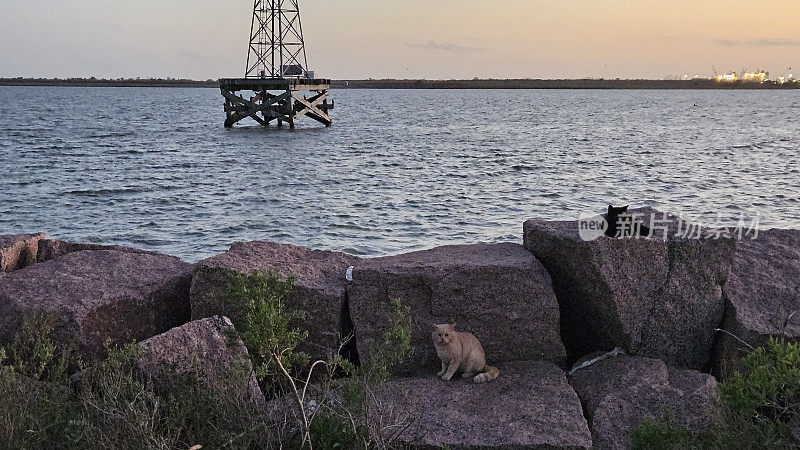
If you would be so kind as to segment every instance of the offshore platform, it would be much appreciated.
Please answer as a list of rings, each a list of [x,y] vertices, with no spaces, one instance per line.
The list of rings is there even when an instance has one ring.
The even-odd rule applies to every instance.
[[[329,126],[333,123],[328,112],[335,107],[329,102],[330,79],[317,79],[308,67],[299,8],[298,0],[255,0],[246,69],[244,78],[220,79],[220,88],[225,101],[225,127],[230,127],[248,117],[265,126],[275,120],[280,127],[285,121],[293,129],[297,120],[305,116]]]

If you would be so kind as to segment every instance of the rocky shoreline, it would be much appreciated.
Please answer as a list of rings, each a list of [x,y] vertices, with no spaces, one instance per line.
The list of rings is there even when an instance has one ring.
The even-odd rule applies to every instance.
[[[388,382],[381,401],[416,417],[399,441],[415,448],[626,448],[629,433],[646,418],[659,419],[666,407],[676,422],[694,431],[713,424],[717,382],[737,366],[747,344],[758,347],[771,336],[797,341],[800,327],[800,230],[763,230],[756,239],[681,239],[672,233],[664,239],[600,239],[589,242],[580,239],[577,222],[529,221],[524,224],[523,243],[458,245],[374,259],[267,242],[236,243],[224,253],[191,265],[171,256],[122,247],[76,244],[47,239],[43,234],[0,236],[0,348],[12,338],[28,314],[43,313],[59,318],[59,336],[76,341],[85,361],[101,361],[106,343],[141,342],[145,352],[141,367],[163,367],[155,362],[168,362],[177,372],[197,364],[210,387],[219,383],[220,370],[249,364],[245,347],[225,341],[225,334],[241,321],[241,311],[219,300],[236,275],[268,270],[296,280],[287,305],[309,313],[303,325],[309,333],[304,350],[316,358],[340,346],[342,336],[356,335],[350,359],[369,358],[370,343],[379,337],[388,320],[387,299],[400,298],[411,311],[413,355]],[[455,322],[482,340],[490,362],[501,369],[501,377],[485,386],[436,379],[437,361],[429,336],[430,323]],[[244,377],[241,388],[259,405],[266,401],[253,377]],[[608,358],[568,374],[569,369],[617,347],[626,354]],[[352,282],[344,275],[352,267]]]

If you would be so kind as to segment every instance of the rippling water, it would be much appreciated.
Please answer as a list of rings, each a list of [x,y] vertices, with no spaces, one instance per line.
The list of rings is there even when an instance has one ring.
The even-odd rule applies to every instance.
[[[50,236],[82,242],[129,245],[174,254],[192,262],[225,250],[232,241],[263,239],[366,255],[384,255],[441,244],[486,241],[521,241],[522,222],[527,218],[573,219],[586,210],[602,211],[607,203],[648,205],[731,221],[761,213],[761,226],[800,228],[800,91],[390,91],[370,90],[336,91],[335,125],[327,130],[306,121],[296,130],[249,126],[225,130],[219,90],[209,89],[0,87],[0,233],[43,231]]]

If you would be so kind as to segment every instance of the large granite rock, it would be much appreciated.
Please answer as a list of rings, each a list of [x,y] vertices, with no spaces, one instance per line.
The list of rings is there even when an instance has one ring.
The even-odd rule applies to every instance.
[[[188,294],[192,266],[170,256],[127,253],[111,251],[84,251],[69,254],[53,260],[0,276],[0,341],[11,339],[25,319],[44,314],[57,321],[61,339],[75,340],[84,357],[91,361],[103,355],[105,342],[122,343],[145,339],[187,322],[189,318],[189,303]]]
[[[396,425],[407,426],[399,436],[396,443],[412,449],[526,449],[545,448],[550,449],[567,448],[576,449],[592,447],[591,436],[577,395],[568,383],[564,374],[558,367],[546,362],[518,362],[500,365],[501,376],[490,383],[478,385],[463,381],[444,382],[433,375],[417,378],[402,379],[386,383],[378,389],[376,398],[380,405],[376,412],[389,416],[382,418],[383,425]]]
[[[569,380],[582,402],[586,416],[589,420],[595,449],[624,449],[630,447],[630,434],[646,419],[659,421],[668,417],[674,422],[694,431],[702,431],[718,421],[717,408],[718,391],[715,377],[692,370],[668,368],[661,360],[637,357],[619,356],[603,360],[576,371]]]
[[[524,244],[544,265],[550,274],[561,306],[563,340],[573,360],[594,350],[609,350],[619,346],[632,354],[655,357],[679,367],[702,369],[708,364],[716,329],[722,321],[724,306],[722,287],[728,276],[736,244],[732,238],[684,239],[660,230],[661,239],[618,239],[602,237],[593,241],[584,241],[579,234],[578,221],[552,222],[530,220],[524,224]]]
[[[724,288],[727,303],[723,329],[752,346],[763,346],[771,336],[796,342],[800,336],[800,230],[777,230],[761,231],[757,239],[746,239],[739,242],[730,276]],[[724,375],[737,368],[737,362],[748,350],[744,344],[727,334],[721,332],[715,354],[715,372]]]
[[[543,360],[564,366],[565,351],[559,335],[559,311],[549,275],[541,264],[520,245],[508,243],[442,247],[396,256],[364,260],[355,266],[352,283],[348,288],[348,302],[361,358],[368,357],[370,346],[382,337],[390,316],[389,299],[398,298],[410,309],[412,328],[411,342],[415,352],[406,365],[398,369],[398,373],[406,374],[436,372],[440,366],[430,335],[433,323],[456,323],[458,330],[471,332],[482,342],[489,364],[518,360]]]
[[[0,235],[0,272],[8,272],[21,269],[37,262],[38,242],[44,238],[44,234],[23,234],[21,235]]]
[[[357,257],[336,252],[311,250],[296,246],[266,242],[250,242],[233,244],[229,251],[197,263],[191,290],[192,318],[196,319],[217,315],[226,315],[237,325],[243,319],[240,305],[232,304],[225,299],[236,274],[250,274],[257,271],[273,271],[284,277],[294,277],[294,289],[287,299],[286,307],[307,312],[303,327],[310,332],[304,349],[315,357],[325,357],[330,350],[336,351],[340,344],[340,323],[345,296],[346,270],[358,261]]]
[[[110,250],[128,253],[142,253],[155,255],[156,253],[133,248],[113,245],[87,244],[76,243],[51,239],[42,239],[38,241],[38,250],[36,262],[44,262],[74,252],[90,250],[94,251],[105,250]]]
[[[143,374],[155,381],[158,386],[168,389],[181,386],[183,376],[192,376],[204,386],[219,395],[232,396],[236,400],[245,400],[261,407],[265,404],[265,400],[257,382],[247,350],[236,334],[235,328],[227,317],[215,316],[189,323],[148,339],[140,343],[144,351],[138,362],[138,367]]]

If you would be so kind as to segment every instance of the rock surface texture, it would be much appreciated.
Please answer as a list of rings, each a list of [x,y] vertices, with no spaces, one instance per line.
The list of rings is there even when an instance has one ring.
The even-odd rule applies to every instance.
[[[144,352],[138,363],[138,368],[160,386],[172,386],[180,382],[180,376],[187,375],[195,376],[201,384],[219,395],[234,396],[238,400],[248,401],[260,406],[265,405],[265,400],[257,382],[247,350],[242,342],[235,334],[235,329],[229,318],[216,316],[191,322],[148,339],[140,343]]]
[[[726,309],[724,329],[753,346],[761,346],[772,336],[797,341],[800,336],[800,230],[777,230],[761,231],[757,239],[746,239],[739,242],[730,276],[724,288],[726,300]],[[721,334],[715,357],[715,371],[724,374],[735,368],[735,363],[748,349],[728,334]]]
[[[44,234],[23,234],[21,235],[0,235],[0,273],[21,269],[37,262],[38,242],[44,238]]]
[[[558,367],[546,362],[518,362],[500,365],[501,376],[490,383],[476,385],[463,380],[444,382],[433,375],[387,382],[377,392],[383,424],[406,426],[396,442],[412,449],[534,449],[538,448],[557,449],[561,448],[588,449],[592,447],[591,436],[577,396]]]
[[[229,316],[235,325],[241,320],[241,307],[226,302],[225,298],[235,274],[250,274],[256,271],[273,271],[284,277],[294,277],[294,289],[287,299],[287,307],[307,311],[307,316],[302,326],[310,332],[305,350],[315,357],[325,357],[330,350],[336,350],[340,344],[340,324],[345,296],[345,275],[348,268],[358,262],[359,258],[341,253],[326,251],[317,251],[290,245],[265,242],[234,243],[229,251],[197,263],[191,290],[192,318],[198,319],[215,315]]]
[[[716,404],[718,393],[716,380],[712,376],[692,370],[668,368],[661,360],[640,357],[620,356],[601,361],[576,371],[570,380],[582,402],[586,415],[589,420],[595,449],[624,449],[630,447],[630,435],[645,419],[660,420],[667,415],[675,422],[694,431],[701,431],[717,422]]]
[[[0,341],[10,339],[25,319],[44,315],[56,321],[61,339],[74,340],[85,357],[91,361],[103,355],[105,342],[122,343],[145,339],[187,322],[189,318],[188,290],[191,277],[191,266],[172,256],[128,253],[112,251],[83,251],[65,255],[59,258],[0,276]]]
[[[399,368],[398,373],[405,374],[424,373],[440,366],[430,335],[433,323],[456,323],[458,330],[471,332],[482,342],[489,364],[520,360],[545,360],[561,366],[565,364],[565,351],[559,335],[559,311],[549,275],[542,265],[520,245],[508,243],[441,247],[425,251],[361,261],[354,269],[352,283],[348,288],[349,309],[355,328],[355,334],[361,358],[368,357],[370,346],[382,336],[390,317],[389,299],[398,298],[410,309],[412,325],[412,343],[416,351],[407,364]]]
[[[707,367],[717,327],[722,321],[724,306],[722,287],[728,276],[736,245],[734,239],[680,239],[672,235],[665,239],[618,239],[603,237],[593,241],[584,241],[579,234],[578,222],[553,222],[530,220],[524,224],[524,245],[544,264],[551,276],[561,307],[563,340],[573,360],[593,351],[621,347],[631,354],[658,358],[674,366],[699,369]]]
[[[152,252],[131,248],[119,246],[113,246],[94,244],[82,244],[50,239],[43,239],[38,242],[37,262],[44,262],[71,253],[88,250],[96,251],[103,250],[110,250],[131,253],[136,253],[157,254]]]

